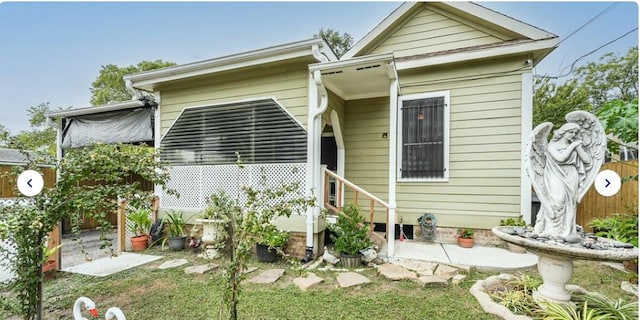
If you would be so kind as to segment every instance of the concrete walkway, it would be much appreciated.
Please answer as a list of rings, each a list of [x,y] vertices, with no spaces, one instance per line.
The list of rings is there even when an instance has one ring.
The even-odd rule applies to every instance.
[[[395,244],[395,254],[392,260],[408,259],[432,262],[446,264],[466,269],[473,267],[480,271],[498,271],[515,270],[533,267],[537,264],[537,256],[528,252],[523,254],[510,252],[506,249],[494,247],[487,247],[476,245],[472,248],[464,248],[460,247],[456,244],[428,243],[419,241],[409,240],[400,241],[396,239]],[[387,256],[387,250],[386,245],[381,249],[379,255]]]

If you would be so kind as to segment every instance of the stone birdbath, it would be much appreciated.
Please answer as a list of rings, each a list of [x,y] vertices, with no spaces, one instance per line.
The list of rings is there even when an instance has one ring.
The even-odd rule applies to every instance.
[[[521,246],[538,256],[538,270],[544,282],[533,296],[536,301],[544,300],[569,304],[571,297],[565,288],[573,274],[573,260],[614,261],[624,261],[638,258],[638,248],[605,238],[597,237],[586,237],[584,241],[579,244],[566,244],[554,243],[550,240],[542,241],[531,237],[534,233],[514,234],[513,227],[494,227],[492,231],[494,235],[507,242]],[[590,242],[592,249],[582,245]]]
[[[593,183],[604,161],[607,140],[604,128],[598,119],[590,113],[583,111],[572,111],[565,116],[567,122],[554,132],[550,140],[548,137],[553,127],[552,123],[546,122],[539,125],[532,131],[524,151],[523,166],[540,201],[541,205],[533,230],[521,230],[514,232],[515,228],[505,227],[494,227],[491,232],[504,241],[524,247],[538,256],[538,269],[543,281],[534,298],[538,301],[545,300],[569,304],[571,296],[566,289],[566,285],[573,275],[573,260],[623,261],[638,258],[638,249],[628,245],[592,236],[588,236],[576,226],[576,210],[580,201]]]

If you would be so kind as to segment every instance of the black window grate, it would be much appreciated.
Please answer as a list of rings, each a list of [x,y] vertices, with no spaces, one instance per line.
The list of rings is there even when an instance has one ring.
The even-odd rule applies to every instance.
[[[443,178],[446,170],[444,160],[444,133],[445,125],[444,121],[445,107],[445,97],[434,97],[430,98],[403,101],[402,110],[402,153],[401,178]]]

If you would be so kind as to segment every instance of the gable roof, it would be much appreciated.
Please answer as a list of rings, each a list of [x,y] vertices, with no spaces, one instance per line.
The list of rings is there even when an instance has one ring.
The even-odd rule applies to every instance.
[[[459,17],[469,21],[486,27],[502,34],[509,35],[512,39],[536,41],[543,40],[554,39],[559,36],[551,33],[518,20],[471,2],[429,2],[428,5],[433,7],[453,14]],[[403,23],[414,14],[423,8],[425,2],[406,2],[399,7],[352,47],[341,59],[349,59],[360,55],[367,54],[387,37],[389,32]]]

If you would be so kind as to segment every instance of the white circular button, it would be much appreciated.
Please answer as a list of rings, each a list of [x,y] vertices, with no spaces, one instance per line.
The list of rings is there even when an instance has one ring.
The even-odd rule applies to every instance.
[[[619,176],[615,171],[609,170],[604,170],[599,172],[594,182],[596,190],[601,196],[609,197],[614,195],[620,190],[621,186],[621,180]]]
[[[28,197],[34,196],[38,194],[42,191],[44,184],[43,178],[39,172],[32,170],[26,170],[19,175],[17,181],[18,188],[20,192],[24,195]]]

